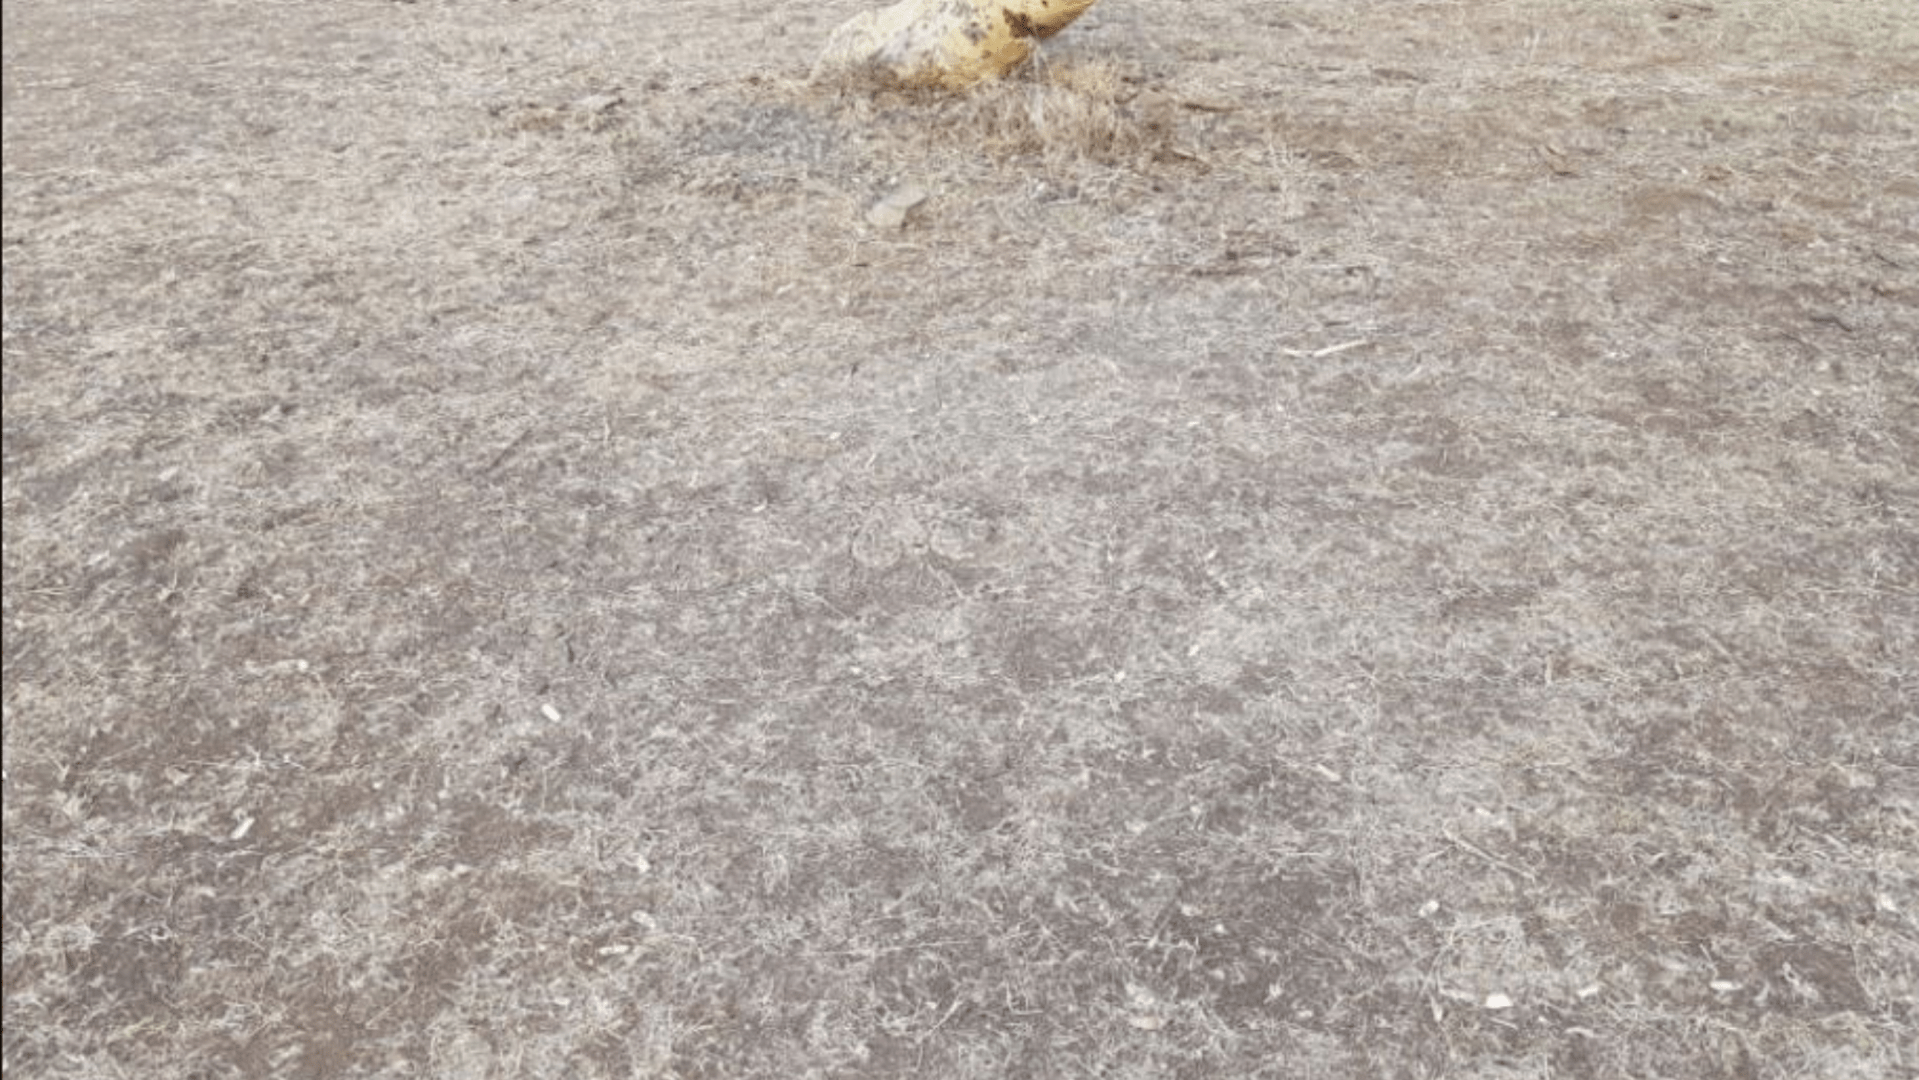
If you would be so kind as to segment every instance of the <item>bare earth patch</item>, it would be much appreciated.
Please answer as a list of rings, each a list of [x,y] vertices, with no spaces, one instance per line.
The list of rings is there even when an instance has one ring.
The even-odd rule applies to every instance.
[[[1919,1076],[1919,75],[1919,36],[1902,0],[1102,2],[1017,80],[962,97],[812,88],[802,78],[827,33],[863,4],[16,2],[5,7],[4,421],[5,1071],[8,1077],[1146,1078],[1886,1078]],[[926,198],[888,216],[868,212],[909,185]]]

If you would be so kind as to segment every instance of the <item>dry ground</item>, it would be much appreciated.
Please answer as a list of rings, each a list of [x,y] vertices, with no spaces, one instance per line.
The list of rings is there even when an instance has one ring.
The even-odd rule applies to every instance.
[[[815,48],[862,1],[10,0],[5,9],[5,1073],[8,1078],[857,1078],[1909,1078],[1919,1074],[1919,44],[1909,0],[1108,0],[1023,80],[962,101],[801,84]],[[870,225],[868,207],[903,182],[930,193],[899,229]]]

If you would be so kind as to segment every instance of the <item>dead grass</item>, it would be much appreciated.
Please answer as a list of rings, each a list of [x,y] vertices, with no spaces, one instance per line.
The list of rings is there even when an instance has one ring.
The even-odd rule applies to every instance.
[[[897,109],[915,118],[898,133],[926,145],[928,155],[970,156],[982,153],[999,160],[1016,159],[1056,170],[1087,163],[1146,165],[1175,155],[1173,100],[1143,88],[1148,77],[1109,58],[1049,60],[1042,57],[1010,78],[978,86],[966,92],[876,90],[856,82],[807,88],[801,96],[837,107],[843,122],[859,127],[870,126],[875,116]]]
[[[832,93],[797,79],[848,5],[769,5],[727,25],[692,7],[637,21],[629,5],[368,4],[261,9],[144,0],[92,10],[14,3],[6,8],[5,463],[5,1072],[24,1077],[1892,1077],[1912,1074],[1919,1009],[1919,476],[1919,198],[1912,34],[1895,3],[1179,5],[1183,22],[1108,0],[1019,79],[960,99]],[[865,209],[903,181],[932,192],[897,231],[870,227]]]

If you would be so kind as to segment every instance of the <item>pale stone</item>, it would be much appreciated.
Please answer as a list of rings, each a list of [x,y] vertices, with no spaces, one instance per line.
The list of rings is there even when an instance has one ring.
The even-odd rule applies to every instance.
[[[902,0],[891,7],[859,14],[841,26],[829,40],[813,73],[816,79],[847,76],[868,76],[905,85],[936,86],[958,89],[1001,76],[1028,59],[1038,41],[1059,32],[1093,5],[1097,0]]]
[[[909,211],[928,197],[928,192],[919,186],[909,183],[900,186],[868,210],[867,219],[870,224],[882,230],[891,230],[903,227]]]

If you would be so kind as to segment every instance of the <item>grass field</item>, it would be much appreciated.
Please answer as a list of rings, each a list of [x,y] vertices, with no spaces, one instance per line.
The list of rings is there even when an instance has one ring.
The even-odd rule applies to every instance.
[[[1911,1080],[1919,1074],[1919,31],[1907,0],[1105,0],[1016,80],[963,98],[805,83],[820,43],[865,1],[7,0],[4,33],[4,1070],[7,1078],[296,1078],[1377,1080]]]

